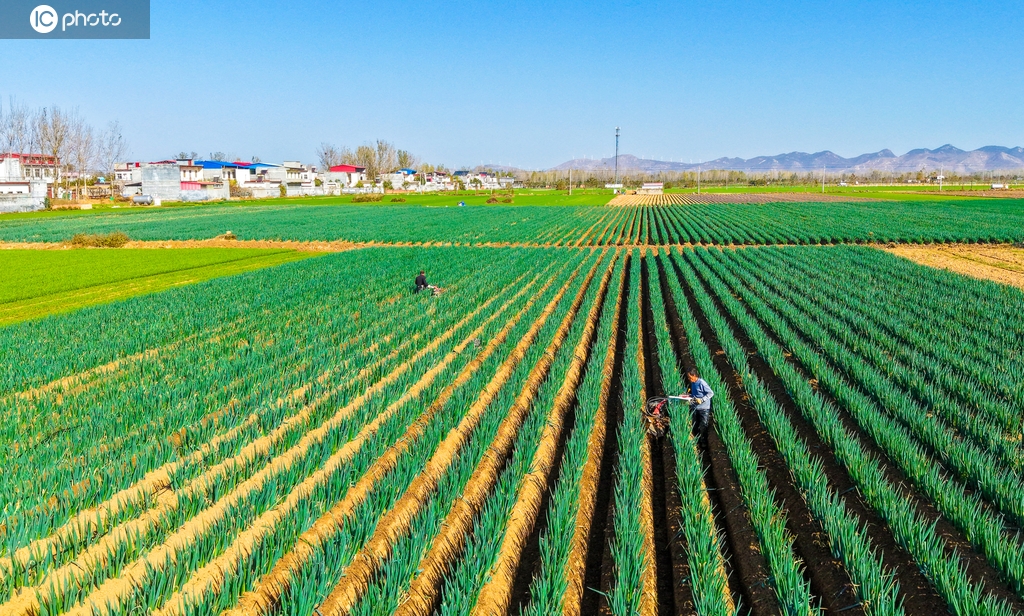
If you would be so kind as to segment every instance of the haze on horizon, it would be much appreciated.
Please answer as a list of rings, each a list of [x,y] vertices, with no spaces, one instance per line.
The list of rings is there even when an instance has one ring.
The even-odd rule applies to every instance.
[[[300,5],[257,0],[227,10],[192,0],[153,0],[151,41],[1,41],[8,62],[0,66],[0,95],[34,106],[76,107],[96,127],[118,119],[137,159],[156,160],[180,151],[223,151],[266,160],[312,160],[321,140],[352,147],[381,137],[431,162],[453,166],[487,164],[546,169],[573,158],[612,156],[614,126],[622,126],[621,151],[649,159],[688,161],[828,150],[847,157],[889,148],[896,153],[951,143],[962,149],[1024,143],[1024,82],[1017,78],[1024,62],[1016,35],[1024,24],[1019,5],[1002,0],[986,3],[853,1],[839,7],[819,2],[586,2],[452,3],[440,8],[429,3],[345,4],[316,0]]]

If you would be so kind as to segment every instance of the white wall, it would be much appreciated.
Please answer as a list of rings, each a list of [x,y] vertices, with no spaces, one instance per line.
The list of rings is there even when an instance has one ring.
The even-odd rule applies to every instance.
[[[181,175],[178,165],[150,165],[142,168],[142,194],[151,196],[162,201],[175,201],[181,199]]]

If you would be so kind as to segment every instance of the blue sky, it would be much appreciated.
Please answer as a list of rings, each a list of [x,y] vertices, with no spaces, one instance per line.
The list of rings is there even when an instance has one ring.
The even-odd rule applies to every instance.
[[[622,127],[622,153],[683,161],[829,149],[847,157],[888,147],[896,152],[951,143],[962,148],[1024,144],[1024,57],[1019,37],[1024,21],[1019,2],[821,2],[751,2],[735,0],[692,2],[512,2],[388,3],[153,0],[151,41],[0,41],[0,95],[33,105],[76,107],[97,126],[119,119],[137,159],[158,159],[182,150],[229,152],[244,158],[315,160],[314,150],[321,141],[352,146],[383,137],[431,162],[453,166],[500,163],[544,169],[574,157],[612,155],[614,126]]]

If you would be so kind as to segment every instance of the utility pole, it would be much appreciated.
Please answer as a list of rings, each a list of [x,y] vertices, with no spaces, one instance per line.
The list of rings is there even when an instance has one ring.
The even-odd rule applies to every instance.
[[[697,183],[697,193],[699,196],[701,189],[700,183],[701,179],[701,165],[698,166]]]
[[[614,166],[615,170],[614,174],[614,184],[618,184],[618,158],[619,144],[620,128],[616,126],[615,133],[615,157]]]
[[[939,189],[940,193],[942,191],[943,177],[943,173],[944,169],[940,165],[939,184]]]
[[[568,194],[570,197],[572,194],[572,170],[570,167],[569,172]]]
[[[822,194],[826,193],[825,192],[825,171],[826,169],[823,165],[822,184]]]

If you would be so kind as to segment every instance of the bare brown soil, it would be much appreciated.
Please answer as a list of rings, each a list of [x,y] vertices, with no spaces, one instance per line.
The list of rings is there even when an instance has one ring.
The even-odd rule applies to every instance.
[[[913,488],[913,482],[889,459],[887,455],[857,424],[842,405],[828,391],[817,389],[824,400],[838,410],[839,418],[848,432],[856,437],[861,447],[872,457],[883,462],[882,469],[888,481],[901,488],[904,497],[928,524],[934,524],[936,533],[946,541],[947,555],[951,558],[958,558],[970,578],[983,584],[986,590],[1006,602],[1018,611],[1024,608],[1021,602],[1000,578],[999,574],[952,523],[942,515],[928,499]],[[873,544],[881,548],[883,560],[897,570],[908,613],[911,605],[938,606],[944,602],[920,571],[908,571],[907,566],[900,566],[899,561],[906,558],[912,564],[912,556],[897,544],[890,533],[879,534],[876,529],[872,529],[871,536]],[[783,408],[791,411],[791,418],[798,429],[806,434],[805,439],[812,447],[824,453],[830,450],[807,420],[797,421],[800,416],[782,383],[760,355],[755,352],[750,357],[751,367],[769,387]],[[832,457],[826,464],[826,473],[831,481],[843,494],[855,488],[844,466]],[[877,518],[879,522],[869,522],[869,526],[886,525],[879,515],[862,499],[857,490],[857,498],[847,497],[847,505],[864,519],[866,514]],[[740,326],[730,315],[727,319],[741,344],[751,352],[756,349]],[[804,366],[795,357],[789,357],[790,364],[809,379]],[[783,344],[767,325],[764,329],[777,344]],[[714,300],[723,313],[727,314],[719,299],[715,296]],[[864,508],[864,514],[859,511],[858,505]],[[915,610],[911,613],[930,613]],[[887,543],[896,549],[889,550]],[[849,488],[842,486],[849,481]]]
[[[1024,249],[1008,245],[968,244],[953,244],[951,245],[895,245],[884,247],[888,252],[911,260],[919,264],[963,274],[974,278],[988,280],[1024,289]]]
[[[709,349],[714,353],[713,359],[718,370],[733,388],[729,393],[747,435],[750,440],[780,504],[787,512],[787,528],[795,539],[794,550],[805,564],[812,591],[821,601],[822,607],[833,613],[841,611],[852,615],[863,614],[864,610],[858,603],[852,582],[842,563],[834,558],[829,550],[827,535],[819,522],[812,515],[790,473],[787,464],[762,424],[757,413],[743,392],[743,381],[724,354],[711,326],[684,282],[680,279],[681,287]],[[666,300],[671,323],[681,347],[686,340],[674,301],[669,294]],[[663,273],[666,278],[679,275],[674,269]],[[715,440],[720,441],[712,429]]]
[[[336,252],[375,247],[477,247],[500,248],[550,248],[554,247],[588,249],[594,248],[594,245],[560,245],[553,243],[491,242],[468,244],[445,242],[388,242],[310,241],[276,240],[229,240],[222,237],[202,240],[155,240],[151,241],[133,240],[126,243],[122,248],[139,249],[237,248],[289,249],[308,252]],[[63,242],[0,242],[0,250],[57,250],[90,249]]]
[[[913,488],[913,481],[890,459],[888,455],[868,434],[864,432],[842,404],[827,389],[815,387],[819,395],[838,411],[839,418],[846,430],[856,438],[862,448],[874,458],[883,462],[882,469],[885,476],[894,486],[900,486],[904,498],[913,505],[919,515],[929,524],[934,524],[936,533],[947,542],[947,553],[950,558],[958,558],[972,579],[981,581],[986,589],[1018,610],[1024,608],[1021,601],[1001,579],[1000,573],[988,562],[983,554],[973,547],[963,532],[944,516],[926,496]],[[805,365],[794,356],[789,356],[788,362],[807,379],[811,379]],[[783,345],[781,341],[766,323],[758,319],[769,336],[778,344]],[[871,398],[884,408],[884,402],[872,394]],[[952,475],[948,468],[939,465],[944,475]],[[839,370],[838,366],[826,358],[827,363],[834,369]],[[804,342],[810,344],[810,339],[798,332]],[[730,320],[739,331],[738,325],[730,316]],[[983,502],[982,507],[988,510],[988,505]],[[756,361],[764,361],[758,354]]]
[[[616,332],[617,340],[611,380],[611,392],[607,410],[605,438],[601,468],[589,539],[580,614],[613,616],[608,601],[608,596],[614,584],[614,561],[610,549],[614,534],[614,504],[613,493],[615,462],[618,456],[618,425],[622,410],[620,400],[621,382],[626,342],[625,336],[628,305],[627,301],[629,285],[639,283],[630,279],[628,261],[621,291],[623,299],[620,303]]]
[[[648,442],[651,450],[653,482],[652,499],[655,527],[655,549],[659,614],[667,615],[681,613],[692,600],[683,593],[683,581],[687,575],[687,563],[681,539],[680,528],[681,501],[675,482],[676,476],[672,442],[665,437],[657,438],[649,437]],[[654,319],[649,297],[650,279],[649,262],[645,257],[641,271],[641,291],[643,318],[645,385],[649,395],[665,395],[664,386],[658,363],[659,350],[654,329]]]
[[[372,244],[335,241],[302,242],[298,241],[256,240],[231,240],[220,238],[202,240],[190,240],[128,241],[122,248],[139,249],[178,249],[201,248],[244,248],[289,249],[308,252],[337,252],[365,247]],[[0,250],[59,250],[88,249],[83,247],[61,242],[0,242]]]
[[[714,429],[708,432],[708,446],[703,452],[702,462],[708,470],[707,480],[716,509],[716,522],[726,537],[726,544],[731,556],[730,587],[741,596],[742,604],[746,606],[752,616],[773,616],[780,613],[770,582],[767,563],[759,548],[760,543],[749,517],[749,513],[741,497],[739,482],[725,446]],[[652,283],[661,285],[665,299],[667,323],[672,334],[672,347],[685,368],[693,363],[685,333],[676,308],[666,286],[665,273],[659,264],[651,264]]]

